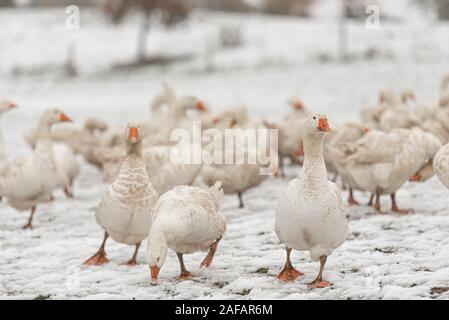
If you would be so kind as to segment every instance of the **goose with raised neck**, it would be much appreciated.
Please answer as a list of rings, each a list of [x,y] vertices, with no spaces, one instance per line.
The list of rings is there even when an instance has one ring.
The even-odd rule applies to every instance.
[[[0,195],[8,199],[8,203],[14,208],[20,211],[31,210],[28,222],[23,228],[32,228],[32,222],[37,205],[47,200],[53,190],[57,188],[60,181],[57,166],[54,158],[52,144],[50,140],[50,128],[56,123],[72,121],[65,113],[58,109],[48,109],[42,116],[38,128],[38,139],[36,147],[31,155],[24,156],[20,156],[6,165],[1,171],[0,182]]]
[[[306,118],[303,125],[304,142],[304,166],[298,177],[290,182],[284,189],[279,200],[276,211],[276,224],[275,228],[277,236],[286,247],[287,256],[285,265],[278,277],[280,281],[292,281],[304,275],[293,267],[290,256],[292,250],[309,251],[312,261],[320,261],[320,270],[315,280],[308,285],[312,288],[320,288],[330,286],[330,282],[323,280],[322,275],[328,256],[345,241],[348,233],[348,227],[340,190],[338,186],[327,179],[327,173],[323,153],[323,142],[325,134],[331,130],[325,115],[314,114]]]
[[[115,180],[101,199],[96,211],[96,221],[104,230],[104,237],[99,249],[96,254],[84,262],[85,265],[101,265],[108,262],[105,249],[106,241],[110,237],[117,242],[135,246],[134,254],[127,264],[131,266],[137,264],[137,256],[141,243],[147,236],[152,222],[153,210],[158,198],[158,194],[154,189],[149,179],[142,156],[142,135],[140,125],[129,124],[125,131],[126,145],[126,156],[122,162],[119,173]]]

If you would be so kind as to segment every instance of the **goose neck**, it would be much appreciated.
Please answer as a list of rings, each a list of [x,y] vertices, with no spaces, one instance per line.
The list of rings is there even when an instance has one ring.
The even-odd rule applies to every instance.
[[[303,143],[304,154],[303,173],[306,179],[315,182],[319,181],[323,182],[327,182],[327,173],[323,153],[323,144],[324,136],[321,135],[316,137],[312,136],[308,136],[304,138]]]

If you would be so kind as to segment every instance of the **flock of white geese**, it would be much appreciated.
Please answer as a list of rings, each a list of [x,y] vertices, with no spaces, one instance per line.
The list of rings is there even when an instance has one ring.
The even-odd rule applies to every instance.
[[[141,242],[147,239],[147,251],[152,283],[157,283],[160,270],[164,265],[168,249],[175,251],[179,260],[182,280],[192,276],[184,265],[183,255],[199,251],[209,251],[200,266],[209,267],[227,227],[227,219],[220,210],[221,194],[237,194],[242,208],[244,191],[259,186],[265,179],[275,179],[260,174],[261,164],[176,164],[169,160],[174,147],[170,141],[170,133],[177,128],[192,130],[192,121],[201,121],[202,127],[222,130],[235,128],[246,129],[275,128],[279,130],[279,167],[272,168],[275,176],[284,175],[283,162],[302,165],[299,175],[284,187],[277,206],[275,232],[286,249],[286,263],[278,277],[282,281],[292,281],[304,275],[293,267],[290,258],[291,250],[309,251],[311,259],[321,263],[318,275],[309,288],[322,288],[332,285],[322,277],[327,257],[347,239],[348,225],[340,187],[349,188],[349,205],[358,205],[353,192],[357,190],[372,193],[370,203],[380,214],[384,214],[380,204],[381,195],[391,195],[391,212],[402,214],[412,212],[407,209],[398,209],[395,194],[407,181],[420,182],[428,179],[435,174],[444,185],[449,188],[449,76],[443,80],[438,101],[425,105],[417,104],[413,92],[407,91],[398,96],[390,91],[381,91],[378,105],[362,109],[360,123],[347,123],[331,128],[326,116],[310,112],[298,98],[288,101],[293,110],[281,121],[276,123],[250,116],[244,106],[213,115],[202,101],[192,96],[180,96],[166,83],[150,105],[151,119],[128,125],[123,135],[123,128],[111,128],[103,120],[89,119],[82,128],[69,124],[53,126],[58,123],[71,122],[71,118],[59,109],[49,109],[43,113],[35,130],[27,133],[24,138],[33,150],[10,161],[6,160],[2,133],[0,130],[0,197],[18,211],[30,211],[29,219],[24,228],[32,228],[33,217],[39,204],[53,200],[52,192],[60,187],[69,198],[74,196],[73,183],[80,171],[79,156],[100,169],[108,187],[96,210],[96,221],[104,230],[103,240],[97,252],[83,263],[87,265],[101,265],[108,262],[105,246],[109,237],[120,243],[135,246],[134,254],[127,264],[135,266]],[[4,101],[0,103],[0,116],[18,106],[14,102]]]

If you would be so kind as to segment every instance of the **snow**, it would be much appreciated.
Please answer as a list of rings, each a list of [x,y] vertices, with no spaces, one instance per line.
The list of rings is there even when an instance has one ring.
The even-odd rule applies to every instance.
[[[167,68],[145,68],[133,73],[124,71],[108,72],[110,65],[133,59],[137,25],[136,18],[112,29],[96,12],[82,13],[82,27],[78,33],[64,30],[64,11],[54,9],[0,11],[2,49],[0,53],[0,95],[19,101],[20,109],[6,115],[2,121],[8,157],[29,151],[22,140],[23,133],[36,125],[36,120],[45,108],[58,105],[80,125],[89,116],[101,117],[114,125],[123,126],[126,122],[148,117],[148,103],[164,81],[170,81],[178,91],[203,97],[214,112],[243,103],[247,104],[251,114],[277,121],[287,112],[286,99],[297,93],[311,109],[328,114],[331,124],[357,120],[360,108],[375,103],[379,89],[388,87],[398,91],[407,88],[415,89],[420,102],[431,102],[437,98],[440,79],[449,71],[449,54],[447,25],[421,19],[415,25],[408,22],[385,22],[379,31],[368,30],[359,22],[349,22],[350,51],[355,57],[353,62],[341,63],[336,60],[337,32],[335,21],[319,18],[308,20],[288,18],[195,13],[192,20],[174,30],[168,31],[155,26],[150,36],[149,51],[169,53],[185,52],[195,54],[193,60]],[[295,267],[306,274],[302,280],[287,284],[279,283],[276,278],[284,263],[285,253],[274,232],[274,207],[284,185],[298,174],[299,167],[289,167],[286,179],[271,178],[243,196],[248,207],[238,210],[237,196],[225,196],[222,207],[229,220],[228,230],[220,244],[211,269],[199,269],[204,253],[185,256],[186,266],[195,275],[190,281],[175,281],[180,269],[174,252],[169,253],[157,286],[151,286],[144,244],[139,255],[140,264],[132,268],[120,265],[131,257],[134,248],[109,241],[106,248],[111,263],[101,267],[84,267],[81,263],[96,251],[102,239],[102,231],[94,219],[95,208],[106,187],[96,169],[83,162],[81,174],[75,185],[75,199],[66,199],[58,190],[55,202],[39,205],[33,230],[23,231],[20,227],[26,222],[27,214],[18,213],[2,202],[0,206],[0,299],[75,299],[442,299],[449,299],[449,293],[431,294],[431,288],[448,286],[449,272],[449,201],[448,192],[435,177],[422,184],[406,184],[397,194],[398,205],[415,209],[416,214],[404,216],[375,214],[373,209],[366,207],[347,207],[350,225],[350,237],[328,260],[324,276],[334,284],[331,288],[310,290],[306,286],[317,274],[319,265],[310,261],[307,253],[294,252],[292,258]],[[223,23],[241,26],[245,41],[243,46],[234,50],[215,50],[213,71],[206,72],[205,48],[214,42]],[[53,65],[64,62],[67,43],[77,43],[77,61],[81,74],[76,79],[67,78],[58,71],[48,71],[41,75],[31,74],[11,75],[14,67],[36,68],[41,65]],[[363,59],[363,53],[373,47],[380,52],[373,60]],[[369,194],[356,193],[357,199],[364,203],[368,201]],[[382,204],[386,209],[390,202],[385,196]],[[323,60],[316,57],[324,54],[331,58]]]

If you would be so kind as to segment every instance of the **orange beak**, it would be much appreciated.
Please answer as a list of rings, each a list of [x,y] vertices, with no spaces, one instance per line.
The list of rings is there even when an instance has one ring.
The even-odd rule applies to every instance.
[[[363,132],[366,133],[367,133],[372,129],[368,128],[363,128]]]
[[[236,126],[237,122],[237,121],[234,117],[229,125],[229,128],[234,128]]]
[[[417,173],[408,179],[410,180],[408,181],[413,182],[420,182],[422,178],[422,176],[418,173]]]
[[[8,107],[10,109],[14,109],[18,107],[18,104],[14,102],[9,102]]]
[[[151,284],[155,285],[156,284],[157,284],[158,277],[160,269],[160,268],[156,266],[152,266],[150,267],[151,273]]]
[[[66,115],[66,114],[62,112],[60,116],[60,121],[63,122],[72,122],[72,119]]]
[[[277,166],[274,168],[273,175],[275,177],[279,177],[280,175],[280,170],[279,166]]]
[[[134,139],[138,140],[139,138],[139,133],[137,128],[135,127],[131,127],[129,133],[129,139]]]
[[[319,122],[317,128],[321,131],[326,132],[330,132],[331,130],[331,129],[328,122],[327,118],[323,117],[319,119]]]
[[[304,109],[304,105],[301,101],[297,101],[294,106],[295,109],[298,110],[302,110]]]
[[[302,156],[303,154],[303,148],[300,146],[298,146],[295,150],[295,156],[299,157],[298,158]]]
[[[209,110],[208,109],[205,103],[201,102],[203,101],[198,101],[196,105],[196,108],[197,110],[205,112]]]

